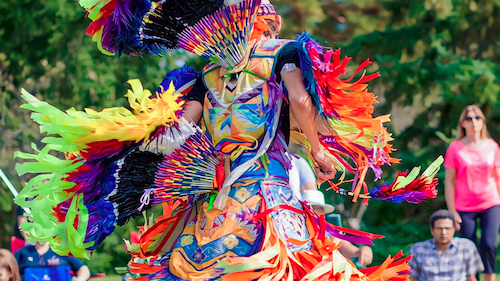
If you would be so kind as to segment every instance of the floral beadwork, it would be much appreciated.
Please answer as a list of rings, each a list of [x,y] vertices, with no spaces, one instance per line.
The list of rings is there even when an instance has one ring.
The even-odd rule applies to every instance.
[[[238,239],[234,234],[231,234],[229,235],[223,239],[223,243],[226,247],[227,249],[231,250],[239,244],[239,240]]]
[[[197,263],[199,264],[200,263],[206,258],[206,255],[201,248],[198,248],[195,252],[193,256],[193,260]]]
[[[250,198],[251,194],[245,187],[241,188],[235,192],[235,198],[241,203],[245,202],[246,200]]]
[[[184,247],[193,243],[193,236],[191,235],[186,235],[182,237],[180,242],[181,246],[183,246]]]

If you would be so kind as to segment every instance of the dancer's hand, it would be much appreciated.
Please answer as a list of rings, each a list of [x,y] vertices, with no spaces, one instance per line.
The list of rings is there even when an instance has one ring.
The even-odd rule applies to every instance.
[[[316,174],[319,179],[325,181],[334,178],[336,171],[331,161],[321,149],[317,150],[319,151],[313,152],[312,151],[312,155],[314,160],[314,169]]]
[[[373,255],[372,249],[370,247],[366,246],[361,246],[359,249],[359,256],[358,258],[360,266],[364,267],[372,263]]]

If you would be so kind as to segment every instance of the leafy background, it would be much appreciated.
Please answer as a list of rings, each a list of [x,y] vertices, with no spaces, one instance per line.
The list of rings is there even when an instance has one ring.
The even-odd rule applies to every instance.
[[[308,31],[317,40],[335,48],[341,47],[344,54],[352,57],[358,63],[369,57],[373,62],[370,71],[380,71],[382,76],[372,83],[369,88],[380,98],[375,110],[376,114],[391,113],[393,121],[388,125],[395,138],[394,145],[398,150],[394,155],[405,161],[386,169],[385,179],[390,181],[396,169],[401,170],[420,165],[426,166],[439,155],[445,153],[448,144],[454,137],[459,114],[464,106],[475,103],[484,110],[491,136],[497,141],[500,136],[500,107],[497,97],[500,91],[500,0],[471,1],[467,0],[377,1],[373,0],[277,0],[273,2],[284,19],[282,38],[292,38],[303,30]],[[128,79],[138,78],[150,89],[155,89],[166,72],[187,63],[201,67],[205,62],[181,51],[170,57],[109,57],[101,54],[85,32],[89,21],[76,1],[58,0],[2,0],[0,4],[0,137],[0,166],[19,190],[28,178],[17,176],[14,170],[15,161],[13,155],[15,151],[30,151],[30,143],[40,144],[41,135],[26,111],[20,110],[20,89],[24,88],[38,97],[60,108],[93,108],[99,110],[106,107],[124,105]],[[442,183],[439,187],[440,197],[422,205],[396,204],[371,201],[361,221],[361,229],[385,235],[386,239],[377,241],[374,248],[375,262],[380,263],[387,254],[394,254],[401,249],[407,251],[412,243],[430,237],[426,220],[432,212],[445,207]],[[114,267],[126,265],[129,257],[122,241],[142,221],[138,219],[119,229],[107,239],[88,263],[93,272],[112,272]],[[10,193],[3,186],[0,190],[0,247],[8,248],[14,225],[15,211]],[[327,199],[340,209],[346,225],[349,218],[355,218],[360,206],[327,190]],[[438,174],[442,182],[444,173]]]

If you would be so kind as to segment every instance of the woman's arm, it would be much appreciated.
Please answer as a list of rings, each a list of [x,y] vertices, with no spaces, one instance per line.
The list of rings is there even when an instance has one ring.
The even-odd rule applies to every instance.
[[[495,165],[494,170],[495,174],[494,172],[495,181],[497,186],[497,190],[500,194],[500,148],[495,141],[491,140],[495,143],[496,148],[495,151],[495,158],[494,165]]]
[[[311,144],[311,150],[314,152],[321,150],[317,134],[317,123],[315,119],[316,115],[314,106],[309,95],[305,90],[302,80],[302,71],[298,68],[292,71],[283,73],[282,78],[288,91],[290,104],[293,115],[300,128]]]
[[[450,168],[446,168],[445,173],[445,197],[448,210],[454,215],[457,230],[460,230],[460,223],[462,222],[460,216],[457,211],[455,207],[455,202],[456,184],[457,180],[456,175],[456,169]]]
[[[316,175],[323,180],[331,179],[335,174],[335,170],[332,163],[326,156],[322,149],[318,138],[317,123],[315,119],[316,115],[316,110],[307,91],[302,81],[302,72],[299,68],[282,74],[282,79],[288,91],[290,104],[291,109],[300,128],[308,140],[311,146],[311,153],[317,165],[315,168]]]
[[[497,190],[499,193],[500,195],[500,166],[496,166],[495,169],[495,178],[497,186]]]

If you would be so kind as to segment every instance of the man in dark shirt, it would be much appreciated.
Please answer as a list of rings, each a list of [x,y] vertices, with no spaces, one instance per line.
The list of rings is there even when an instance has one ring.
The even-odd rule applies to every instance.
[[[80,260],[72,257],[61,256],[57,254],[50,248],[48,243],[43,244],[37,243],[34,245],[29,245],[19,250],[14,254],[19,265],[19,268],[22,280],[26,280],[25,275],[26,269],[51,267],[60,266],[65,266],[70,268],[76,276],[76,281],[84,281],[90,279],[90,272],[87,266],[83,264]],[[70,280],[70,275],[66,279],[59,276],[55,277],[51,276],[51,280]]]

